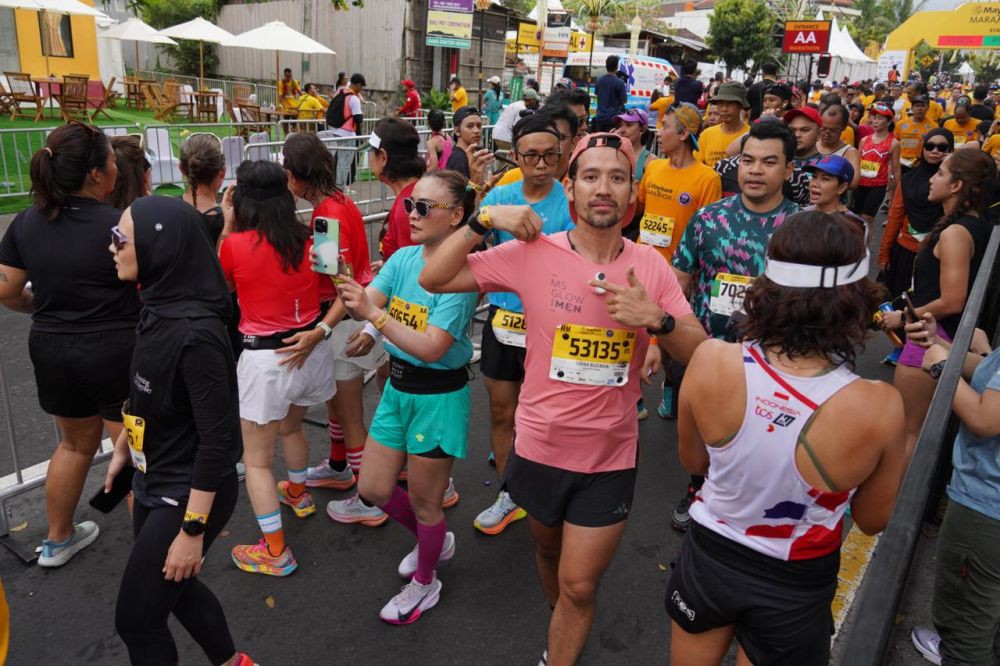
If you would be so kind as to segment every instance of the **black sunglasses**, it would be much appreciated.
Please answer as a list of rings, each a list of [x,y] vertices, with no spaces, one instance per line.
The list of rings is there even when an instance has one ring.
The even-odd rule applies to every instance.
[[[117,251],[121,251],[130,241],[128,237],[121,231],[118,225],[116,225],[111,228],[111,241]]]
[[[924,150],[931,152],[935,152],[950,153],[952,149],[950,147],[947,143],[924,143]]]
[[[432,209],[452,209],[457,208],[460,204],[453,204],[423,200],[416,200],[408,197],[403,199],[403,207],[407,215],[411,214],[415,209],[418,216],[422,218],[427,218],[430,214]]]

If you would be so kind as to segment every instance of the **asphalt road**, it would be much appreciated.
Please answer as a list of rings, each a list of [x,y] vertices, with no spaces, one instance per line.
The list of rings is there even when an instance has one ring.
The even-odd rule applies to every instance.
[[[462,500],[445,514],[457,538],[457,556],[439,572],[444,586],[440,604],[409,628],[390,626],[377,619],[378,610],[403,585],[394,569],[413,544],[411,534],[391,522],[376,529],[335,524],[322,513],[326,501],[348,494],[321,490],[314,493],[321,510],[303,521],[283,511],[289,541],[300,566],[291,577],[280,579],[241,572],[229,561],[230,546],[255,541],[259,534],[244,490],[227,530],[208,553],[202,578],[219,596],[238,647],[264,665],[331,663],[360,664],[536,664],[544,646],[549,611],[537,583],[530,538],[523,520],[496,537],[486,537],[472,528],[473,517],[492,502],[498,489],[493,469],[487,465],[488,419],[486,392],[478,378],[474,383],[469,458],[456,464],[453,476]],[[661,664],[667,661],[669,624],[663,605],[663,592],[682,537],[669,526],[669,513],[686,488],[686,476],[677,459],[675,425],[653,415],[640,425],[640,464],[634,505],[625,537],[600,589],[597,617],[580,664]],[[60,570],[27,567],[6,551],[0,551],[0,572],[11,608],[12,640],[10,664],[127,664],[126,650],[114,631],[113,616],[119,577],[131,544],[129,521],[123,507],[108,516],[94,511],[83,501],[76,517],[96,520],[103,531],[97,542]],[[0,310],[0,351],[13,403],[14,427],[24,467],[50,457],[54,438],[51,420],[38,408],[26,345],[28,318]],[[28,547],[38,544],[45,532],[44,493],[37,489],[8,502],[11,526],[28,523],[10,537]],[[874,335],[857,368],[861,376],[891,380],[891,371],[877,362],[889,349],[883,335]],[[922,549],[914,586],[903,603],[927,614],[928,549]],[[908,645],[912,618],[906,617],[893,647],[892,664],[918,664],[919,656]],[[204,656],[183,629],[173,624],[182,663],[204,663]],[[326,456],[325,430],[307,426],[314,461]],[[0,477],[12,471],[4,421],[0,427]],[[84,498],[95,493],[105,472],[103,463],[91,470]],[[366,390],[366,410],[369,420],[379,393],[373,381]],[[651,412],[658,399],[656,389],[646,389],[646,400]],[[284,468],[279,456],[274,469],[280,479]]]

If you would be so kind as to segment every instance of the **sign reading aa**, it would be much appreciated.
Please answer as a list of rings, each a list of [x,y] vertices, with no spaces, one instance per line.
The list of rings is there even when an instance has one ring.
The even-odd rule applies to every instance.
[[[816,54],[827,52],[830,39],[831,21],[786,21],[785,26],[782,49],[783,53]]]

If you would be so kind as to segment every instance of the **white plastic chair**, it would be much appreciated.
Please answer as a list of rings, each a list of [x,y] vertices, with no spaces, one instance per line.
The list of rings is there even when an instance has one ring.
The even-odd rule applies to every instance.
[[[179,161],[174,157],[168,129],[162,127],[156,128],[151,127],[146,129],[145,134],[147,152],[151,167],[152,183],[154,187],[161,184],[182,183],[183,179],[179,169]]]
[[[271,161],[271,156],[268,146],[255,146],[252,144],[265,143],[269,142],[269,136],[267,132],[250,133],[249,140],[250,147],[246,150],[246,159],[253,161]]]
[[[223,151],[226,169],[226,175],[222,186],[225,187],[235,181],[237,169],[243,160],[243,153],[246,142],[243,137],[239,136],[225,137],[221,142]]]

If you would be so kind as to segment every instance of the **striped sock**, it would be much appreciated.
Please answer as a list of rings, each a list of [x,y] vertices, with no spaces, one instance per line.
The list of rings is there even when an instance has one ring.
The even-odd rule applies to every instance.
[[[263,533],[269,552],[273,557],[281,554],[285,548],[285,544],[280,509],[269,514],[256,516],[258,524]]]
[[[307,473],[307,469],[305,468],[294,470],[288,468],[288,478],[289,482],[288,491],[290,496],[295,497],[299,497],[305,490],[305,484]]]
[[[364,448],[364,446],[353,449],[347,449],[346,452],[347,461],[355,475],[359,475]]]
[[[336,471],[342,471],[346,466],[346,448],[344,442],[344,434],[342,429],[338,422],[333,418],[328,418],[328,432],[330,440],[329,463],[330,467]]]

